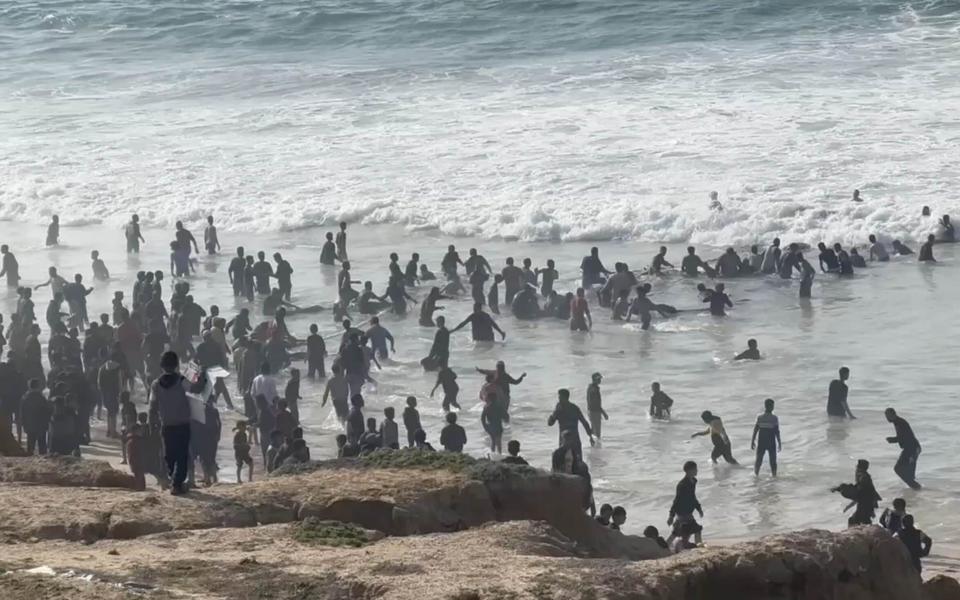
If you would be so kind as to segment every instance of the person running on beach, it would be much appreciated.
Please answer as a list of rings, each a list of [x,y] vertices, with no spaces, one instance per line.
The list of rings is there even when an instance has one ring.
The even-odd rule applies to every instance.
[[[701,414],[701,418],[708,426],[705,430],[693,434],[691,438],[709,435],[714,447],[711,455],[711,459],[715,465],[722,456],[727,463],[735,465],[739,464],[732,455],[732,447],[720,417],[711,413],[710,411],[705,411]]]
[[[921,452],[921,446],[908,422],[903,417],[899,416],[893,408],[886,408],[885,417],[887,421],[894,425],[896,435],[886,438],[888,443],[897,443],[902,450],[894,468],[895,473],[911,488],[917,490],[922,487],[916,480],[915,476],[918,458]]]
[[[204,231],[204,245],[209,255],[215,255],[220,251],[221,247],[218,238],[217,229],[215,225],[213,216],[207,216],[207,225]]]
[[[651,264],[650,273],[658,275],[662,274],[663,267],[676,268],[666,260],[667,247],[661,246],[657,255],[653,259]]]
[[[848,396],[848,387],[846,383],[850,375],[850,370],[846,367],[841,367],[838,374],[840,378],[831,381],[828,393],[827,412],[828,416],[837,417],[849,417],[851,420],[856,418],[852,413],[849,408],[847,400]]]
[[[702,526],[695,521],[694,510],[703,518],[703,509],[697,498],[696,493],[697,476],[698,472],[697,465],[694,461],[687,461],[683,466],[684,476],[677,485],[674,499],[670,508],[667,525],[673,527],[671,534],[666,541],[669,547],[677,537],[688,537],[693,534],[697,545],[702,544]]]
[[[777,452],[782,450],[782,445],[778,418],[773,413],[775,402],[771,399],[765,399],[764,404],[764,413],[760,414],[757,418],[751,441],[751,449],[756,450],[755,475],[758,476],[762,465],[765,453],[769,455],[769,462],[772,475],[777,477]]]
[[[494,331],[497,331],[505,341],[506,334],[489,315],[483,311],[483,305],[475,302],[473,312],[456,327],[450,333],[455,333],[468,324],[471,324],[472,337],[475,342],[490,342],[494,341]]]
[[[610,418],[603,408],[600,386],[602,379],[602,375],[598,372],[592,375],[591,382],[587,387],[586,398],[589,420],[595,436],[598,440],[602,439],[602,422]]]
[[[843,497],[852,501],[844,508],[843,512],[848,512],[850,508],[857,507],[854,513],[848,520],[848,526],[853,527],[859,525],[871,525],[873,520],[878,503],[882,499],[875,489],[872,478],[868,472],[870,462],[862,459],[857,462],[855,473],[855,482],[851,484],[842,484],[831,489],[835,493],[839,492]]]
[[[142,236],[139,221],[139,215],[133,214],[130,221],[126,224],[124,232],[125,233],[127,253],[139,253],[141,242],[145,244],[145,240]]]
[[[570,331],[590,331],[592,328],[592,318],[589,308],[589,304],[585,297],[584,288],[577,288],[576,297],[570,302]]]
[[[748,339],[748,349],[736,356],[733,360],[760,360],[761,356],[758,347],[757,339]]]
[[[933,263],[937,262],[933,254],[933,247],[936,242],[936,238],[933,234],[929,234],[926,242],[921,246],[918,257],[918,262],[929,262]]]
[[[572,446],[578,458],[582,460],[582,445],[579,434],[579,427],[582,426],[588,436],[591,446],[595,445],[594,433],[590,425],[584,417],[580,408],[569,400],[570,394],[569,389],[561,388],[558,392],[558,401],[553,412],[548,418],[547,422],[548,426],[558,425],[559,439],[558,445],[563,446],[565,437]]]
[[[604,276],[612,273],[605,268],[599,257],[599,249],[593,246],[590,251],[590,255],[583,258],[580,268],[582,272],[582,287],[588,289],[595,285],[599,285],[605,283],[606,279]]]

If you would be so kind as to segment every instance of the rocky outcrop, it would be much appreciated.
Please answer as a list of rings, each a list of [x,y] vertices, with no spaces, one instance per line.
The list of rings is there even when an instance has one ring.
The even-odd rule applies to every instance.
[[[51,455],[47,456],[11,457],[0,457],[0,482],[39,484],[53,486],[75,486],[134,489],[135,485],[134,478],[129,474],[116,470],[105,461],[91,460],[70,456]]]
[[[938,575],[923,583],[924,600],[960,600],[960,583],[955,579],[942,575]]]

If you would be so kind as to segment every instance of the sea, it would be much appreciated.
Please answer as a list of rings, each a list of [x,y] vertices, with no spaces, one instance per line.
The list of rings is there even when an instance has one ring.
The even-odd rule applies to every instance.
[[[838,242],[865,250],[868,234],[918,247],[942,214],[960,214],[960,1],[527,0],[262,0],[7,0],[0,5],[0,237],[18,257],[26,283],[41,283],[50,265],[91,278],[89,251],[100,250],[114,278],[90,295],[91,313],[108,312],[114,289],[128,293],[138,269],[166,269],[173,224],[180,219],[199,236],[206,216],[215,215],[226,257],[202,258],[191,286],[198,301],[232,314],[244,306],[231,295],[225,268],[235,246],[284,254],[294,267],[294,303],[331,305],[335,297],[335,273],[317,262],[324,233],[347,221],[355,276],[384,289],[389,252],[419,253],[435,272],[447,244],[477,248],[499,269],[507,257],[556,260],[561,291],[577,287],[579,261],[595,244],[609,267],[618,260],[642,271],[662,243],[675,265],[691,243],[705,259],[755,244]],[[514,393],[509,439],[518,439],[531,463],[547,467],[557,434],[546,422],[562,386],[583,406],[591,372],[603,372],[606,421],[602,444],[585,452],[599,502],[625,506],[632,534],[653,523],[662,531],[683,461],[698,460],[706,539],[735,539],[807,527],[842,529],[844,501],[829,488],[852,479],[856,459],[869,458],[883,506],[900,496],[935,542],[956,543],[960,534],[958,452],[958,251],[943,244],[935,266],[904,257],[859,271],[852,280],[818,275],[810,302],[797,299],[797,283],[764,278],[725,281],[736,305],[725,320],[694,311],[654,322],[650,331],[612,320],[594,304],[595,330],[573,334],[562,321],[519,322],[507,312],[499,317],[507,341],[482,348],[456,333],[453,352],[471,455],[489,454],[479,422],[479,368],[504,360],[511,374],[529,374]],[[372,416],[417,395],[430,440],[436,443],[443,420],[438,398],[428,397],[435,380],[419,368],[433,332],[418,325],[414,310],[407,318],[383,316],[398,345],[366,396]],[[765,398],[775,399],[784,437],[779,478],[753,475],[749,436]],[[891,470],[898,454],[882,412],[889,405],[909,420],[923,445],[917,476],[925,489],[909,491]],[[323,382],[306,382],[301,410],[314,457],[332,456],[338,423],[320,403]],[[722,416],[743,467],[711,466],[707,438],[691,439],[704,409]],[[853,421],[832,422],[825,416],[826,388],[840,366],[849,366]],[[650,279],[656,301],[697,309],[696,280],[672,276]],[[654,423],[645,414],[653,380],[676,400],[672,421]],[[139,213],[147,242],[140,257],[126,256],[121,226]],[[328,312],[291,319],[300,337],[314,321],[330,336],[338,329]],[[63,225],[61,247],[44,248],[45,225],[57,213]],[[758,339],[763,361],[733,363],[749,337]],[[458,322],[471,311],[468,298],[445,302],[448,321]],[[0,291],[0,311],[8,318],[16,302],[14,291]],[[715,190],[724,210],[710,209],[708,195]],[[50,292],[35,294],[40,315]],[[233,471],[225,449],[225,479]]]

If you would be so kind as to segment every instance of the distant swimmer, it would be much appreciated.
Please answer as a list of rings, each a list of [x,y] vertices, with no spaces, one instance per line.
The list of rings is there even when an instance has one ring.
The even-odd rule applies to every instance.
[[[606,280],[604,276],[612,273],[604,267],[599,257],[599,249],[596,247],[591,247],[590,255],[583,258],[580,268],[582,272],[582,287],[588,289],[594,285],[603,284]]]
[[[893,408],[886,408],[885,417],[887,421],[894,425],[896,435],[886,438],[888,443],[897,443],[902,450],[894,468],[895,473],[910,487],[916,490],[922,487],[916,480],[917,461],[921,451],[921,446],[910,425],[903,417],[899,416]]]
[[[719,275],[725,277],[733,277],[741,275],[742,262],[735,250],[730,246],[716,262],[716,270]]]
[[[322,265],[333,266],[338,259],[336,246],[333,240],[333,233],[328,231],[325,235],[325,241],[322,247],[319,261]]]
[[[336,234],[335,243],[337,259],[343,262],[348,260],[347,245],[347,223],[342,221],[339,225],[339,232]]]
[[[661,246],[657,255],[653,259],[651,264],[650,271],[652,274],[661,275],[663,267],[676,268],[666,260],[667,247]]]
[[[853,192],[852,202],[861,202],[863,201],[860,195],[860,193],[859,189],[855,189]]]
[[[812,286],[816,273],[815,269],[812,266],[802,255],[798,253],[799,259],[799,265],[801,272],[801,278],[799,290],[799,298],[810,298],[812,293]]]
[[[825,243],[821,242],[818,244],[819,254],[819,263],[822,272],[827,273],[839,272],[840,268],[840,264],[836,254],[833,249],[827,247]]]
[[[98,281],[106,281],[110,279],[109,271],[97,250],[93,250],[91,253],[92,268],[93,274],[93,278]]]
[[[868,471],[870,465],[869,461],[861,459],[857,463],[855,474],[855,482],[851,484],[842,484],[831,489],[832,492],[839,492],[845,499],[852,500],[844,509],[845,513],[851,508],[856,507],[854,513],[848,520],[848,527],[872,524],[876,509],[881,498],[874,486],[872,479]]]
[[[711,455],[711,459],[715,465],[722,456],[727,463],[736,465],[739,464],[732,455],[732,449],[731,444],[720,417],[711,413],[710,411],[705,411],[701,414],[701,418],[708,426],[705,430],[693,434],[691,438],[709,435],[714,446]]]
[[[871,234],[868,239],[871,245],[870,247],[869,256],[871,261],[885,262],[889,262],[889,254],[883,243],[878,241],[875,235]]]
[[[685,275],[692,276],[699,276],[701,268],[708,276],[713,276],[714,272],[712,268],[703,261],[696,253],[695,247],[691,246],[687,248],[687,256],[684,257],[681,264],[681,270]]]
[[[471,325],[472,335],[473,340],[479,342],[490,342],[494,341],[494,331],[498,332],[505,341],[506,335],[505,333],[488,314],[483,311],[483,305],[475,302],[473,312],[456,327],[450,333],[454,333],[469,324]]]
[[[849,417],[851,420],[856,418],[849,409],[848,402],[848,387],[846,383],[850,375],[850,370],[846,367],[839,368],[839,378],[834,380],[830,384],[828,394],[827,413],[829,416],[840,417]]]
[[[936,238],[938,243],[952,243],[956,242],[954,226],[951,221],[949,215],[943,215],[939,221],[938,225]]]
[[[892,243],[892,248],[895,254],[901,256],[910,255],[914,254],[914,251],[902,243],[898,240],[894,240]]]
[[[778,417],[773,412],[775,404],[772,399],[765,399],[764,404],[764,412],[757,417],[751,441],[751,449],[756,450],[755,473],[758,477],[765,453],[769,455],[769,463],[772,475],[777,477],[777,452],[782,451],[782,445]]]
[[[850,248],[849,258],[851,263],[853,267],[858,268],[867,268],[866,260],[861,256],[856,248]]]
[[[929,217],[931,216],[931,212],[930,207],[926,205],[922,207],[921,215],[924,217]]]
[[[720,202],[718,198],[718,192],[712,190],[709,195],[710,202],[709,205],[710,210],[721,212],[725,209]]]
[[[854,274],[854,270],[850,255],[845,251],[839,243],[835,243],[833,248],[835,252],[838,262],[838,268],[837,273],[841,276],[851,276]]]
[[[541,283],[540,292],[543,297],[549,297],[554,290],[553,286],[555,281],[559,278],[558,272],[555,267],[555,261],[549,258],[546,262],[546,268],[537,268],[536,273],[540,278]]]
[[[674,403],[673,399],[661,389],[661,385],[658,381],[651,384],[651,394],[649,410],[650,417],[657,419],[670,419],[672,407]]]
[[[218,238],[217,228],[214,224],[214,220],[213,216],[207,216],[207,225],[204,231],[204,245],[209,255],[215,255],[220,251],[221,247]]]
[[[733,307],[733,303],[729,297],[725,292],[725,285],[722,283],[718,283],[713,291],[704,302],[710,304],[710,311],[713,316],[726,316],[725,307]]]
[[[577,288],[576,296],[570,303],[570,331],[588,331],[592,329],[592,318],[589,308],[589,304],[585,296],[584,288]]]
[[[747,343],[748,347],[746,350],[736,356],[733,360],[760,360],[761,356],[758,347],[757,339],[749,339]]]
[[[936,242],[935,234],[929,234],[926,242],[921,246],[918,257],[918,262],[937,262],[933,254],[933,247]]]
[[[761,266],[761,274],[773,274],[779,270],[781,251],[780,246],[781,242],[779,238],[775,238],[770,247],[768,247],[763,256],[763,260]]]
[[[433,281],[437,280],[436,275],[428,269],[427,265],[421,263],[420,268],[420,274],[419,278],[421,282],[429,281]]]
[[[52,215],[51,220],[48,226],[45,244],[47,246],[57,246],[59,242],[60,227],[58,215]]]
[[[141,243],[146,243],[141,233],[138,215],[134,214],[126,225],[124,231],[127,244],[127,253],[139,253]]]

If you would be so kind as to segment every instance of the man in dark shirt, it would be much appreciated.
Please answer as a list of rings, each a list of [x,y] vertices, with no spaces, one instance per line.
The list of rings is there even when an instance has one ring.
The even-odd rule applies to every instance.
[[[446,416],[447,425],[441,431],[440,441],[445,450],[450,452],[461,453],[467,441],[465,430],[461,426],[457,424],[457,414],[454,412],[449,412]]]
[[[582,272],[582,287],[588,289],[592,286],[606,282],[603,276],[612,273],[606,269],[599,258],[599,249],[592,246],[590,255],[583,258],[580,268]]]
[[[668,546],[678,536],[692,532],[698,545],[702,543],[702,527],[697,523],[693,514],[696,510],[703,518],[703,510],[696,496],[697,472],[697,464],[693,461],[688,461],[683,465],[684,476],[676,487],[675,497],[670,509],[667,524],[675,527],[667,540]]]
[[[918,489],[922,487],[915,479],[917,460],[921,451],[921,446],[908,422],[902,417],[898,416],[894,408],[887,408],[885,414],[887,421],[893,424],[895,428],[896,436],[886,438],[889,443],[897,443],[901,449],[901,453],[894,468],[895,473],[912,489]]]
[[[819,260],[821,270],[826,273],[831,272],[837,272],[840,267],[839,261],[834,251],[828,247],[822,241],[817,245],[820,251]]]
[[[847,403],[848,387],[845,382],[849,377],[850,371],[846,366],[839,369],[839,379],[835,379],[830,383],[828,397],[827,412],[829,416],[855,418],[849,408]]]
[[[933,255],[933,246],[936,240],[935,235],[931,234],[927,237],[927,242],[922,245],[919,252],[918,261],[923,262],[937,262]]]
[[[508,456],[502,460],[503,463],[517,465],[528,466],[529,464],[525,459],[519,456],[520,448],[520,442],[517,440],[512,440],[507,444]]]
[[[278,281],[277,285],[284,299],[288,301],[291,299],[292,284],[291,279],[293,270],[289,262],[282,258],[280,252],[273,255],[276,265],[273,276]]]
[[[759,360],[761,357],[758,348],[758,342],[754,339],[748,339],[748,349],[736,356],[734,360]]]
[[[570,436],[570,440],[578,456],[582,456],[582,446],[579,435],[579,426],[582,425],[589,438],[591,445],[595,444],[592,429],[582,413],[581,409],[569,400],[570,394],[569,389],[559,389],[558,394],[558,402],[554,411],[548,419],[548,427],[558,423],[560,443],[562,445],[565,432]]]
[[[915,528],[914,523],[914,519],[912,515],[905,515],[903,518],[902,529],[895,534],[905,545],[910,555],[912,564],[917,571],[918,575],[922,572],[921,558],[929,555],[932,545],[932,540],[923,532]]]
[[[505,340],[506,335],[489,315],[483,311],[483,305],[479,303],[474,303],[474,312],[449,333],[453,333],[461,329],[469,323],[472,329],[472,336],[474,341],[494,341],[494,330],[500,333],[501,337]]]
[[[733,304],[729,297],[725,292],[725,285],[721,283],[717,283],[713,292],[704,302],[709,303],[711,314],[715,316],[726,316],[725,307],[733,307]]]

